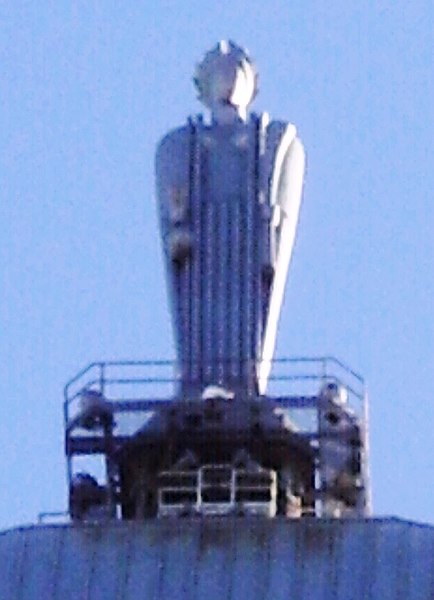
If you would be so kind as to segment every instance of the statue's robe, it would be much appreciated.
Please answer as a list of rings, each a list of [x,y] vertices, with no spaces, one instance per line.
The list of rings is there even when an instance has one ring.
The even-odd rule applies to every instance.
[[[276,333],[287,273],[293,247],[300,205],[304,171],[304,152],[293,125],[275,121],[268,124],[268,117],[252,115],[246,123],[241,121],[228,125],[213,124],[207,125],[199,118],[169,133],[159,144],[156,160],[157,185],[163,243],[166,258],[178,358],[184,394],[200,394],[207,385],[218,385],[249,396],[265,391],[275,344]]]

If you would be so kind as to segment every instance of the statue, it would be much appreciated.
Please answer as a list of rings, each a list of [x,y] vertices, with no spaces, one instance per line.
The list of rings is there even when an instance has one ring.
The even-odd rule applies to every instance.
[[[71,515],[76,521],[103,516],[126,518],[250,515],[298,517],[305,516],[362,516],[369,510],[369,480],[367,468],[366,407],[362,378],[334,359],[311,359],[315,369],[299,375],[300,391],[275,395],[267,388],[278,323],[297,226],[304,175],[304,150],[293,125],[247,112],[257,90],[256,69],[245,51],[231,42],[220,42],[197,67],[194,80],[200,99],[210,111],[209,121],[200,116],[166,135],[157,147],[156,170],[161,227],[176,340],[180,387],[169,398],[143,397],[143,383],[167,382],[166,378],[131,377],[130,367],[147,367],[146,362],[94,363],[74,377],[65,387],[65,416]],[[77,471],[74,456],[98,454],[105,457],[105,485],[92,475]],[[328,363],[337,369],[330,373]]]
[[[194,79],[199,98],[211,113],[209,123],[201,116],[190,118],[186,125],[169,133],[159,144],[156,160],[157,187],[163,244],[166,261],[183,395],[198,396],[209,386],[219,386],[242,396],[250,397],[265,393],[274,351],[278,321],[296,232],[302,192],[305,156],[294,125],[278,121],[270,121],[267,114],[248,113],[248,108],[257,93],[257,72],[246,51],[230,41],[221,41],[197,67]]]

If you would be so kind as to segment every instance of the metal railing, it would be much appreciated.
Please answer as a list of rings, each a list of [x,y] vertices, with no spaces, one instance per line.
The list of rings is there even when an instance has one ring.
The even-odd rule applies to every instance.
[[[109,401],[116,402],[140,400],[148,399],[153,402],[175,398],[180,382],[179,365],[174,361],[108,361],[91,363],[74,376],[64,387],[64,413],[66,423],[71,419],[74,405],[84,392],[91,390],[99,392]],[[298,357],[296,358],[280,358],[272,361],[273,370],[270,379],[268,396],[272,397],[293,394],[301,396],[318,393],[318,383],[333,382],[343,385],[348,391],[350,400],[362,403],[365,396],[365,387],[363,378],[343,363],[333,357]]]
[[[84,400],[100,399],[108,411],[109,421],[112,417],[110,435],[128,438],[144,427],[148,419],[159,410],[169,410],[174,401],[197,402],[200,398],[191,398],[181,394],[180,365],[174,361],[162,360],[158,361],[108,361],[92,363],[75,375],[66,385],[64,391],[64,412],[68,459],[68,476],[70,481],[73,470],[72,459],[81,452],[81,446],[67,446],[70,440],[84,445],[83,455],[87,453],[84,437],[101,438],[102,442],[96,445],[98,452],[105,452],[106,434],[103,426],[86,429],[83,419],[83,408]],[[320,441],[326,434],[319,429],[319,414],[323,392],[330,383],[342,386],[346,393],[345,415],[360,431],[361,444],[364,449],[361,473],[365,487],[369,490],[369,475],[367,455],[368,448],[367,397],[363,378],[339,360],[329,356],[313,358],[307,357],[275,359],[266,396],[257,399],[273,401],[275,414],[281,411],[283,420],[288,419],[291,423],[291,429],[311,440],[318,452]],[[198,510],[197,484],[189,483],[185,492],[190,499],[187,503],[194,504]],[[183,502],[164,509],[165,499],[160,495],[161,514],[183,509]],[[333,440],[337,436],[345,440],[345,433],[327,433],[328,439]],[[167,486],[163,496],[176,491]],[[294,504],[294,514],[299,512],[301,508]],[[212,503],[205,503],[209,511],[213,510]],[[215,510],[226,510],[228,503],[222,503],[226,505]],[[235,500],[231,491],[231,509]],[[181,484],[177,492],[183,492]]]

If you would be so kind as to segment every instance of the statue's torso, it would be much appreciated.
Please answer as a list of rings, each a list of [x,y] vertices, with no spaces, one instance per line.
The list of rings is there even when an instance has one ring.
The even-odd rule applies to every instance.
[[[257,365],[260,361],[275,263],[275,235],[271,190],[276,151],[287,126],[277,122],[267,125],[264,119],[254,116],[246,123],[206,126],[199,120],[172,132],[161,142],[157,156],[157,177],[163,240],[167,261],[174,311],[178,358],[181,363],[184,388],[201,390],[207,385],[216,384],[253,393],[257,386]]]

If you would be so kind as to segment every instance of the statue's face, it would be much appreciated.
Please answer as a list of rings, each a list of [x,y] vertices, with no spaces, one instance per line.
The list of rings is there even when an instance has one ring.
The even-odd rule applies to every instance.
[[[243,68],[244,65],[235,63],[229,60],[226,62],[222,61],[210,78],[210,95],[213,105],[220,104],[230,104],[236,107],[241,107],[246,108],[251,101],[254,91],[254,84],[253,77],[249,77],[250,73],[247,69]]]
[[[222,61],[217,67],[210,77],[210,85],[209,89],[210,99],[212,104],[234,104],[233,97],[239,75],[237,67],[232,61]]]

